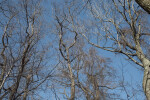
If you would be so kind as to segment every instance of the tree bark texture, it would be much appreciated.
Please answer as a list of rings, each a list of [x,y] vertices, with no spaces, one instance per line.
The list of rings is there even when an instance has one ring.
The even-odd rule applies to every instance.
[[[150,64],[148,67],[147,65],[144,71],[143,84],[143,89],[146,95],[147,100],[150,100],[150,66],[149,68]]]
[[[146,12],[150,14],[150,0],[135,0]]]

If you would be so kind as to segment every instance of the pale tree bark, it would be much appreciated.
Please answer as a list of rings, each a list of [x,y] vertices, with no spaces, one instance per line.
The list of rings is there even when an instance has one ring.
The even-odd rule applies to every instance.
[[[136,43],[136,52],[137,56],[142,63],[144,68],[143,84],[143,89],[145,93],[148,100],[150,100],[150,77],[149,79],[150,75],[150,60],[145,57],[145,55],[144,55],[139,42],[138,40]],[[136,39],[139,40],[139,39],[140,38]]]

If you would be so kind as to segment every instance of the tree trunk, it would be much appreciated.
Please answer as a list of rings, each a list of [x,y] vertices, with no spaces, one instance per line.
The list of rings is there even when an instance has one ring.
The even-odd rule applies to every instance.
[[[70,58],[69,53],[69,49],[66,49],[67,55],[67,60],[69,72],[70,76],[69,75],[71,82],[71,98],[70,96],[69,100],[74,100],[75,98],[75,82],[72,70],[71,65],[70,59],[69,56]]]
[[[75,83],[74,79],[73,74],[70,63],[68,63],[69,70],[71,82],[71,98],[70,96],[69,100],[74,100],[75,98]]]
[[[150,0],[135,0],[146,12],[150,14]]]
[[[144,71],[143,84],[143,89],[147,98],[147,100],[150,100],[150,65],[148,66],[146,66]]]

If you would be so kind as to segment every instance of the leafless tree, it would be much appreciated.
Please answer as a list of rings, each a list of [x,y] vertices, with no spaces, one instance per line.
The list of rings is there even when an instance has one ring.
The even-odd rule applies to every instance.
[[[115,75],[114,70],[111,65],[110,67],[109,64],[111,63],[110,60],[110,59],[99,56],[97,51],[93,48],[90,48],[88,52],[89,53],[83,53],[85,54],[80,57],[78,57],[78,63],[81,63],[82,61],[82,65],[78,64],[77,73],[77,86],[82,90],[84,95],[86,99],[87,100],[106,100],[112,98],[114,98],[111,93],[107,92],[110,90],[114,90],[113,89],[117,88],[117,84],[116,86],[114,79],[115,81]],[[81,79],[79,79],[83,76],[85,78]]]
[[[44,73],[44,68],[46,65],[46,55],[45,57],[46,49],[40,43],[44,34],[40,34],[42,33],[41,28],[42,23],[40,19],[41,10],[42,10],[40,6],[40,0],[14,0],[16,1],[8,0],[4,0],[0,2],[0,16],[1,20],[0,23],[0,27],[4,30],[0,30],[1,34],[0,35],[1,40],[0,45],[0,100],[6,99],[13,100],[26,100],[31,96],[35,95],[34,92],[42,83],[46,81],[46,80],[50,75],[51,74]]]
[[[150,50],[149,35],[150,31],[149,26],[150,22],[148,13],[150,14],[150,0],[77,0],[64,0],[64,4],[54,5],[54,13],[55,23],[51,26],[55,26],[56,40],[58,40],[58,45],[59,55],[55,61],[59,63],[53,68],[47,67],[47,57],[50,52],[47,51],[50,48],[41,43],[45,42],[44,36],[46,32],[42,17],[47,17],[43,13],[43,0],[1,0],[0,3],[0,70],[0,100],[6,99],[13,100],[26,100],[35,97],[35,99],[39,99],[36,93],[42,84],[49,80],[52,75],[52,71],[56,72],[53,77],[54,82],[51,89],[57,99],[59,99],[57,92],[59,87],[64,87],[63,96],[70,100],[81,99],[81,98],[89,100],[101,100],[114,99],[111,89],[112,90],[121,86],[127,95],[127,99],[130,99],[127,92],[123,79],[120,86],[115,84],[114,79],[114,70],[110,64],[109,59],[99,56],[97,48],[119,54],[125,55],[128,60],[133,62],[138,65],[144,70],[143,85],[143,89],[148,100],[150,100],[150,56],[149,54]],[[145,12],[138,6],[140,5],[146,12]],[[92,47],[98,47],[95,49]]]
[[[55,82],[61,85],[64,89],[63,93],[66,99],[72,100],[77,99],[97,100],[101,100],[99,99],[105,100],[111,97],[111,94],[108,93],[108,90],[115,89],[116,87],[112,79],[114,75],[113,71],[114,71],[112,67],[108,65],[110,60],[102,57],[98,56],[96,50],[93,48],[87,50],[87,53],[83,50],[84,46],[85,48],[83,38],[79,38],[82,36],[76,32],[76,27],[72,26],[70,26],[71,24],[70,23],[75,24],[73,23],[74,21],[73,16],[69,16],[71,15],[71,11],[70,10],[68,11],[69,15],[68,15],[64,12],[60,12],[59,8],[55,8],[55,16],[56,24],[55,22],[56,27],[55,32],[58,33],[59,39],[59,49],[61,57],[60,60],[61,64],[55,76],[54,81]],[[55,88],[60,87],[59,85],[57,86],[56,84]],[[70,89],[69,93],[67,92],[69,87]],[[70,27],[74,27],[71,30]]]
[[[68,98],[67,94],[65,94],[67,98],[67,99],[72,100],[76,99],[75,98],[75,81],[73,71],[71,66],[71,62],[74,60],[70,58],[70,53],[69,53],[71,48],[75,45],[77,37],[77,33],[76,32],[72,43],[67,44],[66,40],[65,42],[63,38],[65,34],[63,27],[64,29],[63,22],[61,22],[58,18],[56,14],[56,20],[58,24],[58,26],[59,30],[58,28],[59,34],[59,50],[61,55],[66,62],[67,64],[67,68],[69,72],[67,73],[66,71],[66,78],[67,76],[70,81],[70,83],[71,87],[70,85],[71,90],[70,92],[71,96],[69,97]],[[65,74],[65,71],[64,72]]]
[[[91,0],[93,1],[88,0],[84,2],[78,2],[78,0],[75,1],[69,2],[65,5],[65,7],[69,6],[71,8],[67,9],[62,9],[64,13],[71,12],[71,13],[66,14],[63,20],[67,22],[70,26],[72,25],[73,27],[69,27],[70,30],[74,29],[73,30],[72,32],[80,34],[88,41],[88,43],[98,48],[118,54],[122,54],[126,56],[129,60],[140,66],[144,70],[143,85],[143,89],[148,100],[150,100],[150,82],[149,78],[150,62],[148,51],[149,53],[149,31],[149,15],[143,12],[134,1],[130,0]],[[72,16],[72,22],[68,20],[71,18],[67,16]],[[77,8],[81,8],[80,7],[85,9],[80,10]],[[137,0],[136,0],[140,5],[140,2]],[[84,6],[82,5],[87,4]],[[142,2],[146,2],[146,0],[145,1]]]

